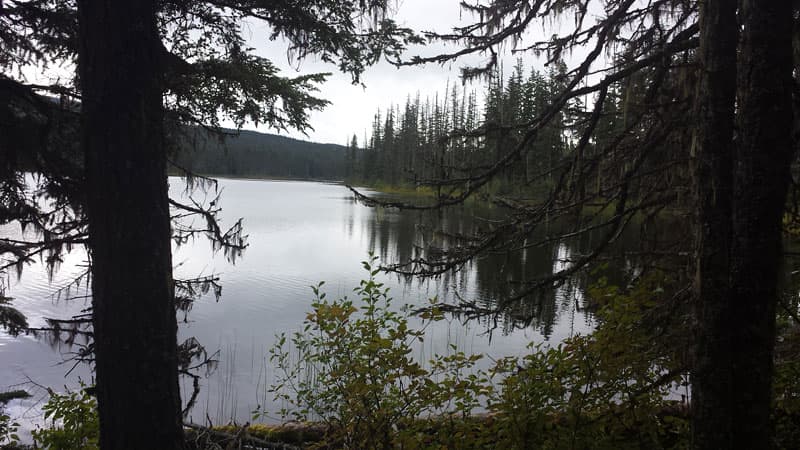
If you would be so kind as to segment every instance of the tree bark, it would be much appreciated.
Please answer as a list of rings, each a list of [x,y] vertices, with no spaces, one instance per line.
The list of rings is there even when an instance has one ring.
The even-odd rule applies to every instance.
[[[732,335],[737,331],[731,328],[729,314],[729,288],[734,146],[733,139],[735,118],[737,27],[736,3],[724,0],[709,0],[700,3],[700,46],[698,58],[700,67],[698,85],[696,114],[698,119],[693,154],[693,185],[696,204],[696,243],[694,291],[695,305],[695,347],[692,377],[692,440],[694,448],[703,449],[732,448],[731,424],[724,411],[730,411],[734,387],[730,370],[733,356]]]
[[[698,96],[700,108],[694,184],[698,203],[698,247],[695,292],[697,296],[697,343],[692,383],[693,447],[700,449],[746,448],[770,448],[772,435],[770,424],[776,308],[782,252],[782,219],[790,177],[790,165],[792,158],[792,13],[790,0],[740,1],[738,24],[735,3],[709,0],[701,4],[701,36],[700,61],[703,68]],[[737,61],[737,28],[740,24],[741,30]],[[735,105],[736,143],[732,144]]]
[[[173,288],[164,136],[159,34],[156,23],[156,5],[154,1],[80,0],[78,4],[80,40],[78,65],[83,98],[82,109],[83,145],[86,157],[87,207],[90,234],[89,245],[92,263],[93,316],[97,393],[100,423],[101,449],[183,449],[183,436],[177,367],[176,318],[173,306]]]
[[[730,286],[731,329],[735,330],[732,346],[734,358],[730,369],[733,383],[731,421],[733,441],[738,448],[769,448],[771,437],[770,421],[775,333],[775,316],[782,259],[782,220],[790,178],[790,164],[793,156],[792,141],[793,112],[792,107],[792,0],[743,0],[740,12],[742,35],[739,51],[737,141],[736,165],[734,169],[734,197]]]

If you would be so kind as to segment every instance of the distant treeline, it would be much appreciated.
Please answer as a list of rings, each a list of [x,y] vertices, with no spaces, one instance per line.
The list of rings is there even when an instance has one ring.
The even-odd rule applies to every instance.
[[[375,115],[371,129],[360,142],[355,134],[348,147],[347,162],[347,179],[366,184],[417,185],[452,178],[470,177],[499,160],[522,141],[526,124],[541,116],[562,91],[567,81],[566,66],[562,63],[554,63],[545,71],[526,69],[519,59],[508,77],[499,69],[492,75],[482,94],[459,87],[449,87],[444,94],[421,100],[419,96],[409,97],[404,106],[393,106]],[[522,157],[493,181],[492,190],[536,193],[548,188],[552,183],[560,159],[569,153],[577,137],[571,125],[582,122],[584,114],[582,101],[574,100],[558,111],[552,119],[527,146]],[[613,89],[608,96],[612,112],[601,119],[592,140],[597,144],[608,131],[619,127],[619,118],[614,107],[619,100],[619,92]]]
[[[220,139],[194,129],[178,139],[179,147],[173,160],[176,165],[198,174],[243,177],[269,177],[315,179],[343,179],[345,174],[345,159],[346,147],[334,144],[321,144],[270,134],[246,131]]]
[[[209,133],[197,127],[168,123],[167,128],[170,150],[169,159],[173,163],[168,169],[171,174],[179,174],[182,167],[197,174],[242,177],[266,177],[340,180],[345,177],[345,163],[346,147],[342,145],[317,143],[271,134],[248,131],[222,130],[224,134]],[[80,144],[80,132],[77,112],[80,106],[76,103],[63,104],[59,98],[44,97],[53,105],[54,113],[60,113],[59,145],[50,148],[52,137],[33,111],[15,112],[12,107],[13,117],[5,109],[0,111],[0,167],[11,164],[23,171],[35,172],[43,170],[37,162],[46,156],[51,159],[57,158],[60,171],[72,170],[71,178],[79,180],[82,176],[84,158]]]

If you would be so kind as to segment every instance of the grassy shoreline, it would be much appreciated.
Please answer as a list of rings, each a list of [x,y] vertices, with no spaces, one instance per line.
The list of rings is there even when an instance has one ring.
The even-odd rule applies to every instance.
[[[297,177],[287,177],[267,175],[245,175],[219,174],[200,173],[192,175],[215,179],[247,180],[258,181],[302,181],[327,183],[344,184],[344,180],[340,179],[311,178]],[[170,176],[183,177],[185,174],[179,172],[171,171],[166,175]]]

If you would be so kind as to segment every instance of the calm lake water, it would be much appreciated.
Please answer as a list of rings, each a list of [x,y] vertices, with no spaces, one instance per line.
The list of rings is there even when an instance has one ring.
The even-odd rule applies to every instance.
[[[221,254],[213,255],[211,245],[202,238],[175,249],[176,276],[182,278],[218,274],[224,288],[219,302],[211,295],[202,296],[180,326],[179,340],[195,336],[210,353],[218,351],[219,367],[202,378],[200,397],[189,420],[205,423],[208,416],[216,423],[247,419],[258,405],[270,412],[272,420],[279,421],[276,406],[267,390],[274,376],[267,354],[278,332],[299,330],[313,299],[309,286],[324,280],[328,298],[348,295],[366,274],[360,263],[373,251],[385,264],[407,259],[424,244],[448,245],[439,230],[466,234],[486,224],[498,211],[469,205],[440,212],[420,212],[370,208],[357,203],[343,185],[316,182],[221,179],[223,225],[243,217],[249,247],[233,265]],[[443,321],[428,328],[424,346],[417,349],[420,360],[447,351],[451,343],[461,350],[496,357],[522,354],[530,342],[557,342],[572,334],[589,332],[593,326],[591,317],[582,312],[582,288],[579,283],[560,287],[553,293],[531,301],[527,307],[536,318],[526,327],[512,327],[510,323]],[[434,280],[407,280],[394,275],[380,275],[398,304],[423,304],[433,295],[452,302],[456,295],[488,304],[513,291],[517,281],[548,275],[564,267],[566,258],[591,244],[591,235],[580,242],[554,244],[515,255],[492,255],[475,261],[456,274]],[[59,391],[77,386],[80,379],[91,381],[91,372],[84,365],[73,366],[69,359],[76,348],[24,336],[15,339],[0,333],[0,390],[24,388],[35,395],[30,399],[9,404],[10,415],[23,418],[28,427],[42,420],[39,406],[47,398],[43,386]],[[53,296],[84,270],[84,253],[77,251],[69,254],[51,281],[41,266],[26,266],[20,279],[10,278],[9,295],[15,298],[14,305],[25,313],[33,326],[44,325],[44,317],[67,317],[89,306],[85,297],[65,302],[64,296],[85,296],[85,282]],[[183,196],[184,181],[170,178],[173,197]],[[0,233],[18,234],[20,230],[6,226]]]

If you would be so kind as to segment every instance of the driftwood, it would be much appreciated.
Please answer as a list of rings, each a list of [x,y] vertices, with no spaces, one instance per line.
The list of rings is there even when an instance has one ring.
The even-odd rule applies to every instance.
[[[215,427],[208,427],[196,424],[188,423],[183,425],[189,430],[187,434],[187,442],[191,448],[199,450],[242,450],[246,449],[259,450],[299,450],[303,447],[291,443],[274,440],[266,440],[249,434],[250,423],[239,426]],[[290,435],[294,434],[306,438],[309,443],[320,439],[324,433],[319,424],[308,424],[290,423],[275,427],[275,435]]]

